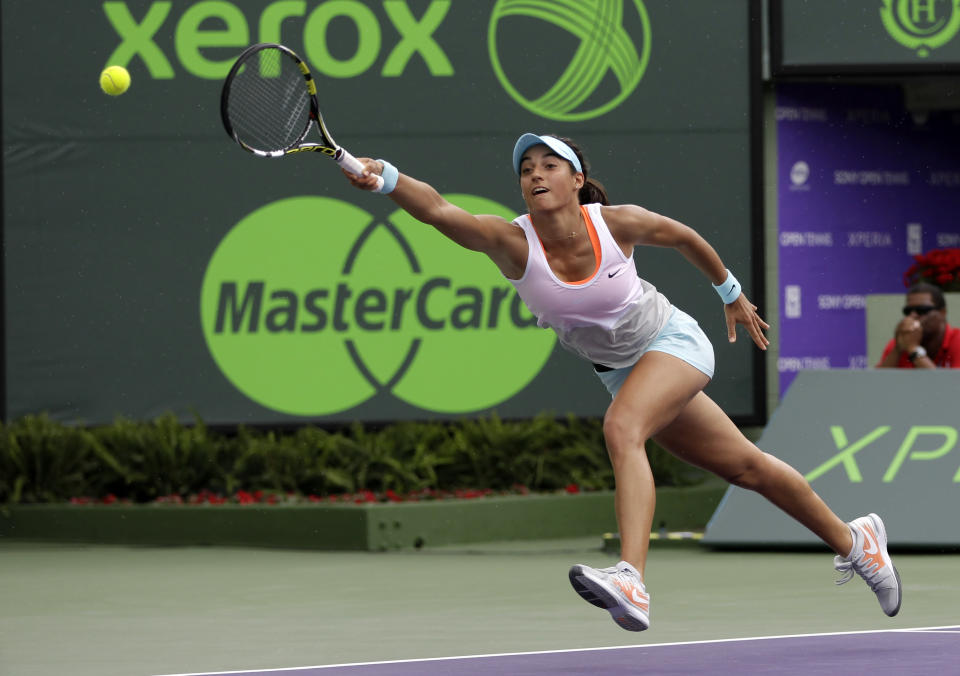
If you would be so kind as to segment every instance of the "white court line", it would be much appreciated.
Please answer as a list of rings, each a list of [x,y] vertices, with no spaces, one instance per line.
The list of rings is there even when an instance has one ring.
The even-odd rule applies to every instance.
[[[316,670],[348,667],[385,665],[454,660],[541,655],[662,647],[725,643],[748,641],[839,636],[885,633],[946,633],[955,634],[960,629],[960,625],[888,629],[779,635],[663,643],[643,644],[572,649],[455,656],[364,662],[292,667],[271,669],[258,669],[210,672],[195,672],[180,674],[165,674],[156,676],[222,676],[234,674],[267,673],[277,673],[308,669]]]

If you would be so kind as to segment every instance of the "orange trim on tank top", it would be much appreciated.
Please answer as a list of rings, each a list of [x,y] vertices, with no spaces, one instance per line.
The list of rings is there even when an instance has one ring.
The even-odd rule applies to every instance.
[[[585,206],[581,205],[580,207],[592,245],[596,263],[595,267],[591,274],[584,279],[577,281],[564,282],[573,285],[581,285],[586,283],[595,277],[600,268],[602,252],[598,234],[594,225]]]
[[[580,207],[591,242],[596,263],[595,267],[589,276],[581,280],[575,281],[569,281],[561,280],[563,283],[571,285],[581,285],[586,283],[593,279],[600,269],[602,251],[599,236],[593,223],[585,206],[580,205]],[[549,265],[549,259],[546,259],[546,252],[542,241],[534,228],[534,232],[537,236],[541,249],[544,253],[547,265],[556,278],[556,274]]]

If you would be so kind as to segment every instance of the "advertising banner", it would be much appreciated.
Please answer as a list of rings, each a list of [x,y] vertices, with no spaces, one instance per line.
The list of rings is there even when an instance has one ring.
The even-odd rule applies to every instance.
[[[522,132],[557,133],[577,140],[614,203],[633,202],[681,220],[705,234],[753,293],[755,194],[751,187],[751,31],[757,28],[759,2],[743,1],[593,0],[534,2],[515,0],[134,0],[41,2],[4,0],[2,25],[4,182],[5,417],[45,412],[59,420],[101,424],[121,415],[146,419],[167,412],[216,424],[328,423],[459,417],[491,413],[524,418],[544,411],[601,416],[610,399],[589,367],[558,347],[552,333],[538,328],[495,266],[482,256],[459,248],[401,212],[389,198],[353,190],[334,163],[316,153],[266,160],[247,154],[227,138],[220,121],[220,85],[238,53],[255,41],[283,42],[306,59],[317,80],[322,111],[334,138],[357,156],[384,157],[467,210],[513,218],[525,209],[509,159],[514,141]],[[749,340],[727,345],[720,305],[707,280],[673,251],[649,248],[636,254],[640,273],[701,323],[717,346],[719,370],[710,392],[735,418],[754,419],[763,408],[762,378]],[[100,70],[111,63],[128,68],[133,84],[121,97],[103,95],[97,85]]]
[[[778,74],[828,73],[911,72],[960,71],[960,0],[771,0],[773,69]]]
[[[778,245],[781,336],[778,366],[781,396],[799,371],[810,369],[861,369],[876,365],[868,363],[865,312],[867,294],[904,293],[903,275],[916,255],[934,249],[960,246],[960,158],[954,149],[960,146],[960,112],[912,114],[904,108],[902,90],[896,86],[788,84],[777,86],[776,113],[778,161]]]
[[[801,372],[758,441],[759,447],[795,467],[844,522],[872,512],[879,514],[885,523],[892,546],[960,546],[960,522],[956,519],[960,481],[960,423],[957,416],[958,373],[951,371],[911,371],[889,369],[872,371]],[[811,545],[821,542],[816,536],[756,493],[731,486],[708,525],[703,542],[713,545]]]

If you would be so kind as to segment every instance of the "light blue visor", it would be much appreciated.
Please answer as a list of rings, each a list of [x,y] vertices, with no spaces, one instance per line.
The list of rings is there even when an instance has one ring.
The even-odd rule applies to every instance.
[[[554,153],[563,159],[569,161],[577,172],[583,172],[581,164],[573,150],[565,143],[554,137],[546,135],[542,136],[531,133],[525,133],[517,140],[513,152],[513,165],[516,173],[519,174],[521,161],[524,154],[530,147],[541,144],[547,145]]]

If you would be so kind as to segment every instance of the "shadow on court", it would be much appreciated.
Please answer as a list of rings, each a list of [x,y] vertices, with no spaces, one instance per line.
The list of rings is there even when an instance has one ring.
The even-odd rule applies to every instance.
[[[837,588],[830,553],[715,552],[699,547],[653,548],[646,575],[651,598],[651,630],[638,634],[622,631],[605,612],[585,603],[570,589],[566,573],[570,564],[612,565],[612,558],[600,551],[599,538],[560,541],[508,543],[382,554],[312,552],[230,548],[146,548],[0,543],[0,673],[15,675],[127,676],[272,669],[392,660],[585,649],[739,638],[960,625],[960,587],[956,583],[959,554],[895,554],[905,588],[902,612],[893,620],[883,615],[873,595],[859,579]]]

